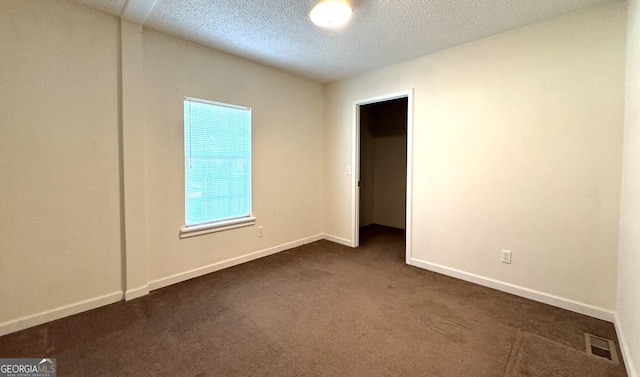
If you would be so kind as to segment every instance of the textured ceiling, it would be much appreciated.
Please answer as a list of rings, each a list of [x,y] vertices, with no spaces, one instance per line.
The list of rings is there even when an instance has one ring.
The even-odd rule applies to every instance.
[[[315,26],[308,19],[308,13],[316,0],[129,0],[125,7],[125,0],[73,0],[113,14],[127,16],[126,8],[135,10],[136,16],[129,17],[149,28],[298,74],[325,83],[352,76],[432,53],[557,16],[598,3],[604,0],[350,0],[354,10],[352,19],[338,30],[324,29]]]

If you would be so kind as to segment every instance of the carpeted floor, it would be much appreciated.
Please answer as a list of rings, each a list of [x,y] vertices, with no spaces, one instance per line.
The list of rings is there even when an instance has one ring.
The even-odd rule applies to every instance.
[[[0,338],[0,357],[57,357],[59,376],[466,376],[571,376],[582,377],[627,376],[623,367],[585,354],[584,332],[616,340],[612,324],[409,266],[404,264],[404,235],[402,231],[371,225],[363,230],[360,248],[355,250],[326,241],[317,242],[156,291],[140,299],[115,304],[12,334]]]

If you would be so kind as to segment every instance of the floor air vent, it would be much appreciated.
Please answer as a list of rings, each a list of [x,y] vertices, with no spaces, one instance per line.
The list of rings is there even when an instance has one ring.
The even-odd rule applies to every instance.
[[[586,345],[586,350],[588,354],[603,358],[615,364],[618,364],[618,359],[614,342],[611,340],[595,336],[591,334],[585,333]]]

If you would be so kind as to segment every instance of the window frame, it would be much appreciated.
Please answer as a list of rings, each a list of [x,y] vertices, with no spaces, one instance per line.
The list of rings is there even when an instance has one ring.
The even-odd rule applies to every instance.
[[[253,213],[253,161],[252,128],[253,123],[252,114],[252,109],[248,107],[207,100],[198,98],[185,96],[182,103],[183,107],[187,101],[248,111],[249,113],[249,141],[250,145],[249,152],[250,173],[249,196],[249,215],[240,217],[228,218],[186,225],[187,220],[186,175],[185,165],[186,163],[185,148],[184,143],[187,136],[185,128],[185,121],[183,112],[183,135],[182,142],[183,148],[182,152],[183,164],[183,216],[184,224],[181,228],[179,234],[179,238],[184,238],[233,229],[255,225],[256,219]]]

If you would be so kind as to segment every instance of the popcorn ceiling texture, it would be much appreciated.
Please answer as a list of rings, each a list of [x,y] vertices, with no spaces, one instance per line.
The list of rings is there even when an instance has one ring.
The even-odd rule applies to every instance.
[[[349,23],[337,30],[322,29],[313,25],[307,17],[316,0],[251,0],[156,0],[129,0],[128,9],[151,9],[146,19],[137,18],[145,27],[278,68],[325,83],[357,75],[517,28],[583,8],[604,1],[600,0],[545,0],[531,1],[509,0],[416,0],[404,1],[352,0],[353,16]],[[121,13],[125,4],[125,0],[73,0],[116,15]]]

